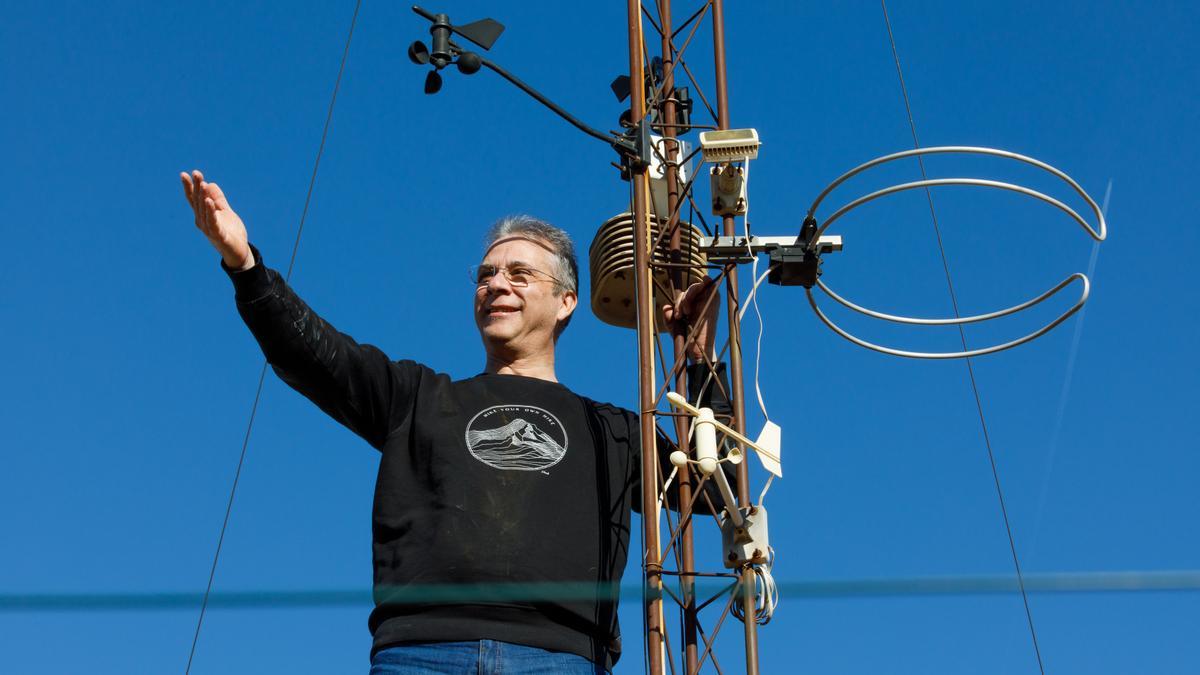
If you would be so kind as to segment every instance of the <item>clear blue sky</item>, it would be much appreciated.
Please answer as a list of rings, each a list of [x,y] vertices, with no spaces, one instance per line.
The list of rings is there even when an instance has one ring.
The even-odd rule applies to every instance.
[[[223,186],[270,265],[285,269],[354,3],[14,3],[1,23],[0,225],[7,254],[0,285],[3,365],[0,593],[138,593],[200,591],[206,580],[262,357],[234,311],[231,289],[182,202],[177,172],[197,166]],[[1101,248],[1070,382],[1066,371],[1078,317],[1027,347],[976,361],[976,371],[1021,560],[1027,573],[1200,569],[1196,382],[1199,303],[1193,290],[1200,204],[1192,178],[1200,148],[1195,3],[891,3],[891,15],[922,144],[980,144],[1031,154],[1066,170],[1099,200],[1111,179],[1110,238]],[[585,250],[600,222],[625,208],[627,189],[607,164],[613,156],[492,75],[448,73],[442,94],[427,98],[403,50],[427,29],[404,3],[364,2],[292,280],[303,296],[343,331],[460,377],[483,369],[465,278],[486,225],[503,213],[531,212],[567,228]],[[765,288],[762,387],[769,412],[784,427],[786,476],[769,494],[779,581],[1012,574],[1012,564],[964,363],[906,361],[860,350],[821,327],[797,289]],[[751,172],[752,225],[762,234],[793,233],[816,192],[846,168],[912,144],[878,3],[728,3],[727,22],[733,125],[757,127],[765,145]],[[267,379],[215,590],[367,589],[370,582],[369,514],[377,454],[272,377]],[[1019,595],[812,599],[786,597],[761,636],[765,672],[1020,673],[1037,671]],[[1028,297],[1088,265],[1092,243],[1057,211],[1010,196],[953,188],[934,194],[963,313],[984,312]],[[1033,594],[1030,601],[1048,673],[1191,673],[1200,671],[1200,593]],[[620,112],[607,83],[626,69],[623,3],[456,3],[438,6],[462,22],[490,15],[509,26],[493,57],[594,125],[611,129]],[[15,673],[181,673],[197,616],[191,609],[117,612],[0,612],[0,670]],[[369,643],[365,606],[334,609],[215,610],[208,614],[193,673],[365,673]],[[826,261],[826,281],[854,298],[889,311],[943,316],[950,306],[923,195],[913,193],[863,209],[835,226],[847,249]],[[584,308],[560,344],[559,378],[587,396],[634,405],[634,334],[600,323]],[[1018,180],[1071,196],[1031,173],[988,161],[931,161],[934,172]],[[956,333],[915,334],[856,323],[872,336],[910,347],[954,347]],[[1017,335],[1060,305],[967,335],[973,344]],[[629,654],[618,673],[640,672],[638,603],[622,609]],[[908,164],[841,190],[829,206],[918,173]],[[707,32],[689,49],[689,66],[708,82]],[[726,673],[739,670],[733,644],[721,646]]]

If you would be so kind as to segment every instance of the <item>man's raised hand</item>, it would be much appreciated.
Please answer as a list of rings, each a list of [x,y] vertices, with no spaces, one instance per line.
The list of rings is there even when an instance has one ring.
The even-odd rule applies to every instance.
[[[226,266],[234,270],[245,270],[254,266],[254,258],[248,243],[247,231],[242,220],[232,209],[228,201],[217,184],[206,182],[200,170],[193,170],[192,174],[180,173],[185,195],[194,213],[195,224],[221,256]]]
[[[663,305],[661,309],[665,318],[668,323],[683,322],[695,336],[690,343],[687,351],[688,359],[692,362],[700,362],[707,355],[712,356],[716,332],[716,318],[720,302],[719,287],[711,277],[706,278],[689,286],[678,298],[674,304]]]

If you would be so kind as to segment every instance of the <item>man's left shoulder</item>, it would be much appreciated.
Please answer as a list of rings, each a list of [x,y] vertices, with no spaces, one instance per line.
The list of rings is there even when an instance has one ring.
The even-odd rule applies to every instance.
[[[627,409],[612,403],[597,401],[586,396],[574,394],[579,399],[586,409],[598,415],[615,418],[631,418],[636,417],[635,413]]]
[[[637,430],[637,417],[635,413],[627,409],[612,403],[598,401],[573,392],[574,396],[578,399],[590,424],[599,428],[609,440],[628,442],[630,438]]]

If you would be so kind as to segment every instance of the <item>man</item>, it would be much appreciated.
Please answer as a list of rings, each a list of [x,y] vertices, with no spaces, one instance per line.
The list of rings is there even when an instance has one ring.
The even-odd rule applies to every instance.
[[[616,590],[628,553],[631,506],[640,507],[640,427],[635,413],[578,396],[556,381],[555,346],[578,304],[577,266],[571,241],[562,230],[528,217],[506,218],[493,228],[475,277],[474,314],[487,357],[483,374],[457,382],[413,361],[392,361],[374,346],[358,344],[313,313],[249,243],[246,229],[218,186],[196,171],[180,176],[197,225],[220,255],[234,285],[238,310],[279,377],[382,452],[373,506],[373,557],[376,606],[368,623],[374,635],[371,674],[497,672],[564,674],[606,672],[620,656]],[[713,290],[708,283],[692,286],[676,305],[662,308],[668,320],[682,320]],[[697,336],[691,357],[712,349],[716,298],[708,312],[690,323]],[[503,593],[515,583],[561,591],[514,598]],[[450,600],[420,596],[421,591],[468,588]],[[707,403],[727,410],[727,402]]]

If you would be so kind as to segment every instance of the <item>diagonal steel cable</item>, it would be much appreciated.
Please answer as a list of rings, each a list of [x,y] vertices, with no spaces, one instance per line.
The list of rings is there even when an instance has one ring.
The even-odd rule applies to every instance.
[[[965,359],[997,495],[1004,523],[1033,646],[1040,673],[1045,673],[1033,619],[1003,493],[980,394],[970,356]],[[912,137],[915,148],[920,148],[916,127],[885,0],[880,0]],[[956,295],[930,189],[926,186],[925,191],[955,318],[960,317]],[[963,326],[959,323],[958,328],[963,351],[968,349]],[[922,179],[928,180],[922,156],[917,156]]]
[[[260,372],[238,461],[214,555],[185,669],[185,675],[190,672],[209,600],[225,534],[229,523],[236,492],[246,456],[251,433],[261,396],[268,364],[265,359]],[[321,159],[327,138],[338,93],[362,0],[356,0],[355,6],[327,112],[319,145],[316,155],[286,274],[285,281],[289,281],[292,274]]]

